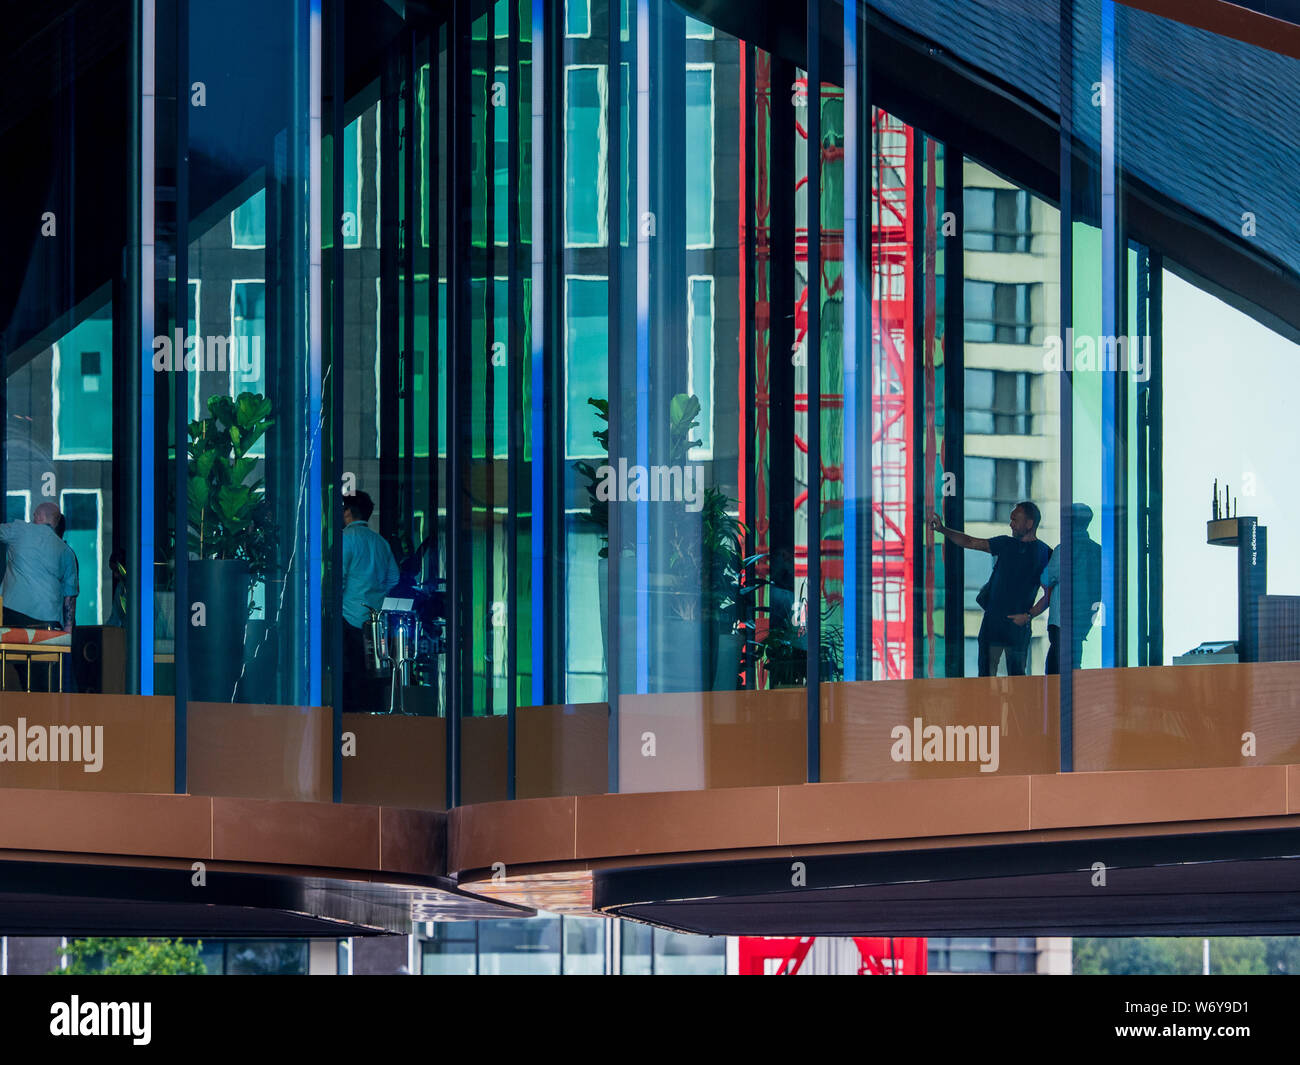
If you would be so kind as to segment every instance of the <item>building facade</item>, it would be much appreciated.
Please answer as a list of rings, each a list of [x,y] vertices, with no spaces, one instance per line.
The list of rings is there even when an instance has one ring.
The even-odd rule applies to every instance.
[[[68,1],[13,11],[1,78],[15,248],[0,266],[0,478],[11,523],[55,503],[78,571],[74,633],[10,617],[0,633],[0,855],[19,884],[0,903],[14,936],[157,928],[221,938],[401,932],[421,972],[496,957],[487,922],[498,918],[558,965],[639,965],[658,948],[591,943],[597,914],[641,920],[666,935],[930,935],[955,970],[972,949],[1020,972],[1073,932],[1277,932],[1295,919],[1285,903],[1255,904],[1298,832],[1300,589],[1289,465],[1297,441],[1288,406],[1300,338],[1300,233],[1293,219],[1300,28],[1284,5],[1102,0],[752,4],[657,0]],[[363,633],[344,619],[344,501],[364,491],[401,573]],[[80,911],[72,868],[83,870],[114,916]],[[714,965],[724,954],[691,947],[681,965]],[[64,899],[59,925],[30,899]],[[1151,898],[1126,910],[1116,881]]]

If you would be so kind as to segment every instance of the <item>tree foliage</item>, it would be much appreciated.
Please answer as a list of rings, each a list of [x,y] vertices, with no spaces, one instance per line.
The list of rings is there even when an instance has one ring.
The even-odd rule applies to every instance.
[[[180,940],[120,937],[99,937],[73,940],[60,950],[67,961],[67,968],[54,971],[56,975],[206,975],[206,968],[201,958],[201,943],[188,944]]]
[[[1076,938],[1073,942],[1073,970],[1076,974],[1137,975],[1200,975],[1203,969],[1203,938],[1134,937],[1130,938]],[[1300,973],[1300,939],[1293,937],[1216,937],[1210,939],[1210,971],[1212,975],[1248,975]]]

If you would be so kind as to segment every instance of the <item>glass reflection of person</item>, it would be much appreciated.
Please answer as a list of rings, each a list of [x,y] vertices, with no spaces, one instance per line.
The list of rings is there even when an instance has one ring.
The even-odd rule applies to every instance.
[[[379,609],[388,593],[399,580],[399,570],[391,548],[385,539],[370,528],[368,522],[374,508],[372,498],[364,491],[344,497],[342,551],[343,675],[343,695],[345,708],[356,710],[364,692],[367,670],[364,629],[370,609]]]
[[[34,509],[31,522],[21,521],[0,524],[0,542],[6,549],[6,566],[3,583],[3,614],[0,620],[6,627],[40,630],[61,630],[71,636],[75,622],[76,601],[79,593],[78,565],[74,550],[62,540],[63,517],[55,503],[43,502]],[[27,679],[20,667],[20,679]]]
[[[17,521],[0,525],[0,543],[7,548],[7,564],[3,586],[3,625],[14,627],[72,632],[75,620],[76,599],[79,593],[77,560],[71,547],[62,540],[58,531],[63,519],[57,505],[44,501],[34,509],[32,522]]]
[[[1071,521],[1072,525],[1070,569],[1073,581],[1072,624],[1072,668],[1080,669],[1083,645],[1092,625],[1095,608],[1100,595],[1101,546],[1087,532],[1094,513],[1086,504],[1076,503],[1072,507]],[[1035,616],[1050,606],[1048,625],[1049,645],[1046,673],[1050,675],[1060,673],[1060,631],[1059,596],[1054,594],[1060,583],[1061,551],[1054,552],[1040,579],[1044,594],[1031,613]]]
[[[984,539],[946,528],[935,513],[930,520],[932,529],[963,549],[984,551],[994,556],[995,564],[988,585],[988,598],[983,604],[984,614],[978,636],[978,672],[980,676],[995,676],[1000,661],[1005,653],[1008,676],[1022,676],[1026,674],[1031,633],[1030,616],[1039,577],[1049,559],[1050,548],[1035,536],[1042,514],[1032,501],[1022,501],[1013,508],[1009,521],[1011,534]]]

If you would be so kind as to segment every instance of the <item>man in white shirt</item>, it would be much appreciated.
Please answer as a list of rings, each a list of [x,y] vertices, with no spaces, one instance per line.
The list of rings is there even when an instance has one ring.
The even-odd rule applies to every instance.
[[[388,593],[399,580],[398,566],[388,543],[367,524],[375,506],[371,498],[365,491],[344,497],[342,553],[343,570],[341,599],[343,619],[343,697],[345,710],[379,709],[360,705],[365,696],[366,654],[363,628],[371,609],[379,609]]]

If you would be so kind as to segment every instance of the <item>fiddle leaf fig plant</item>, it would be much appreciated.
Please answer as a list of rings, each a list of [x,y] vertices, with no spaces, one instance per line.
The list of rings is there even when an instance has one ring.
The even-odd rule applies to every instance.
[[[264,395],[245,392],[235,399],[219,394],[208,399],[209,416],[189,423],[188,472],[188,520],[190,557],[197,560],[245,560],[255,580],[264,581],[274,570],[278,535],[263,478],[255,476],[259,460],[248,453],[274,423],[271,417],[272,404]]]

